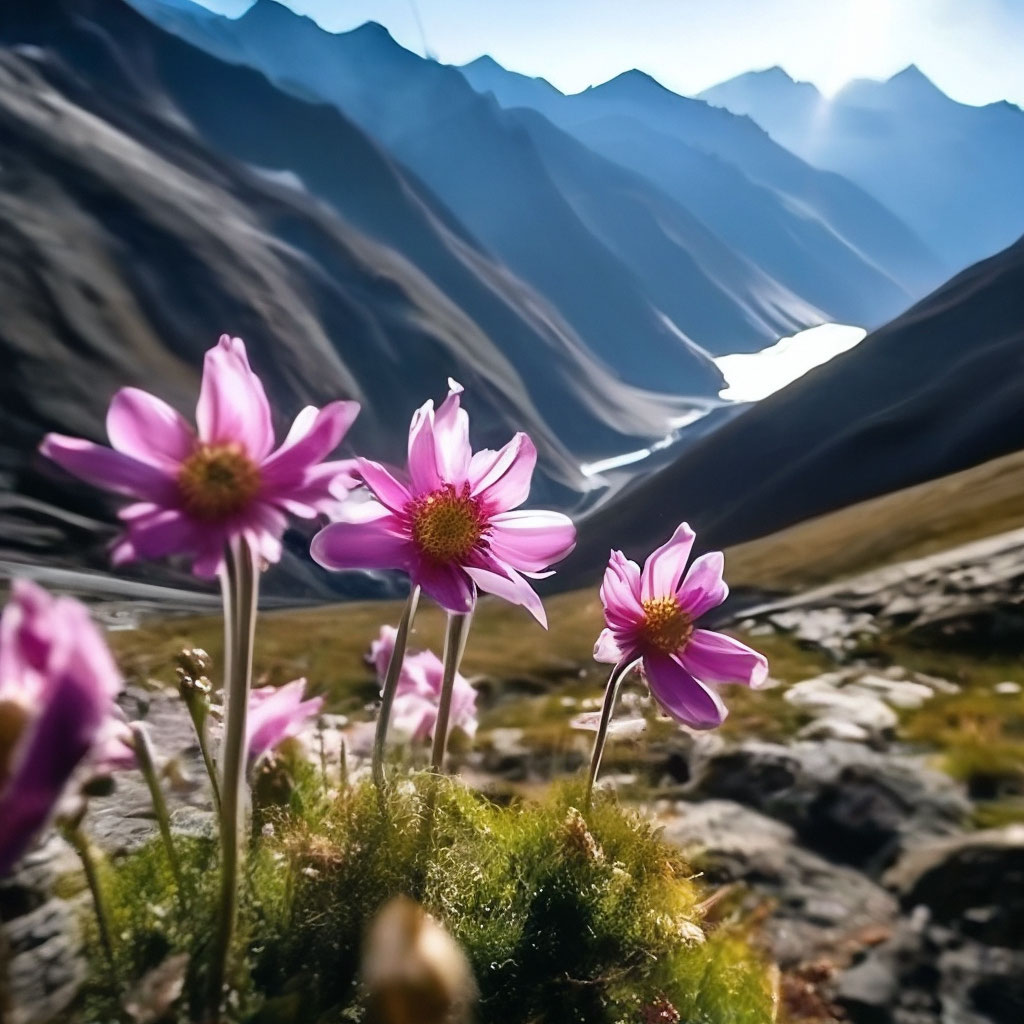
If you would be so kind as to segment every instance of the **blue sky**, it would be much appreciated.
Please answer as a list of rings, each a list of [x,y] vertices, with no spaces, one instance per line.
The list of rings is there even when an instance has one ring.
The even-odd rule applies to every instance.
[[[285,0],[289,6],[332,31],[348,30],[370,19],[384,23],[400,43],[422,54],[425,48],[445,63],[464,63],[486,52],[514,70],[547,78],[564,91],[577,91],[635,66],[648,72],[674,90],[691,94],[743,71],[780,65],[798,79],[811,81],[830,94],[855,77],[885,78],[914,62],[954,99],[977,104],[1006,98],[1024,107],[1024,0],[500,0]],[[252,0],[199,0],[206,6],[234,16],[249,7]]]

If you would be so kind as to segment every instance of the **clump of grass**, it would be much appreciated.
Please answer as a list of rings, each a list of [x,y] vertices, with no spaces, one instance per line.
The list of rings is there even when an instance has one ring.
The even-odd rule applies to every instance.
[[[438,918],[467,952],[480,990],[479,1024],[642,1024],[649,1008],[670,1004],[688,1024],[767,1024],[775,1018],[772,972],[750,948],[739,923],[704,927],[700,904],[706,896],[676,850],[663,842],[652,823],[602,796],[585,818],[579,811],[583,793],[576,787],[555,788],[543,802],[521,801],[498,807],[454,779],[416,773],[399,776],[383,801],[368,783],[325,796],[317,773],[304,767],[293,769],[297,782],[285,806],[259,807],[242,908],[241,935],[247,955],[233,978],[239,992],[233,1018],[251,1024],[292,1024],[365,1019],[358,978],[362,938],[375,913],[394,895],[410,895]],[[208,908],[215,872],[213,843],[193,841],[184,846],[190,910],[177,910],[172,879],[157,843],[125,859],[110,875],[118,974],[137,979],[175,952],[192,956],[178,1020],[186,1021],[188,1000],[202,992],[205,944],[211,931]],[[118,1007],[99,959],[81,1020],[117,1020]]]

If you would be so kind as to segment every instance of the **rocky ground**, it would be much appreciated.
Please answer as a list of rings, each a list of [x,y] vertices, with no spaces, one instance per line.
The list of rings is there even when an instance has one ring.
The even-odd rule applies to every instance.
[[[968,698],[986,709],[1020,708],[1020,685],[1009,672],[1024,631],[1019,629],[1019,580],[1024,574],[1024,535],[1015,533],[745,611],[736,626],[769,649],[783,643],[807,660],[778,659],[787,674],[774,691],[744,696],[743,709],[760,700],[772,728],[730,728],[712,735],[681,732],[655,719],[639,687],[625,694],[604,782],[645,806],[704,875],[718,900],[712,914],[747,917],[781,967],[784,1020],[865,1024],[1022,1024],[1024,1009],[1024,824],[977,827],[993,797],[1019,799],[1024,768],[1002,734],[990,741],[993,755],[1012,762],[997,773],[984,772],[987,739],[979,711],[969,720],[980,733],[981,769],[956,773],[921,736],[920,722],[950,719]],[[32,855],[17,878],[0,886],[0,915],[11,964],[12,1024],[45,1022],[73,997],[85,967],[75,922],[83,896],[65,880],[76,869],[69,850],[54,838]],[[585,760],[596,697],[565,687],[545,695],[513,693],[498,701],[460,767],[474,783],[497,792],[528,791],[555,776],[578,771]],[[134,688],[125,701],[128,714],[146,717],[165,757],[178,828],[208,828],[201,766],[183,712],[169,695]],[[125,775],[114,797],[96,801],[90,813],[93,833],[109,854],[127,849],[153,833],[146,792],[134,775]],[[359,727],[337,717],[328,720],[324,746],[331,760],[345,732],[349,751],[359,756]],[[976,677],[963,672],[964,649],[989,651],[994,645],[1014,655]],[[541,699],[577,731],[539,720]],[[920,650],[928,650],[930,671],[921,670]]]

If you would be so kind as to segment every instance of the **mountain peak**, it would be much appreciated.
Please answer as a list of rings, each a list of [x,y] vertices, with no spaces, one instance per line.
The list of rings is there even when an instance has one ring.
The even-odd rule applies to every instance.
[[[941,94],[941,91],[928,76],[923,73],[917,65],[912,63],[888,79],[886,85],[914,91]]]
[[[619,92],[646,90],[653,88],[665,92],[670,92],[667,88],[649,74],[638,69],[633,69],[621,73],[613,78],[599,85],[589,87],[588,91],[598,89]]]
[[[462,66],[463,70],[473,69],[480,70],[500,70],[502,71],[507,70],[489,54],[484,54]]]
[[[389,29],[382,24],[372,20],[368,20],[351,31],[349,34],[356,37],[377,39],[383,41],[387,41],[394,42],[394,38]]]

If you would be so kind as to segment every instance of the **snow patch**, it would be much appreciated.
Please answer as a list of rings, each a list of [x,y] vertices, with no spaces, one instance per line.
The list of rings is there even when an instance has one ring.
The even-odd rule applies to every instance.
[[[783,338],[773,345],[755,353],[735,354],[718,357],[714,360],[729,386],[720,392],[720,398],[740,402],[751,402],[760,400],[788,385],[812,369],[851,349],[861,342],[867,333],[862,327],[830,323],[807,329],[792,336]]]

